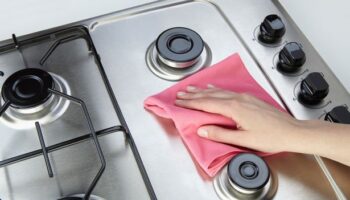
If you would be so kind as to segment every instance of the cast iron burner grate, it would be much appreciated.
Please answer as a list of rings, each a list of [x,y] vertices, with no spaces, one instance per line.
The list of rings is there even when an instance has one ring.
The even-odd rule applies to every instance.
[[[69,28],[37,36],[26,40],[18,41],[15,35],[12,36],[14,42],[4,46],[0,46],[0,53],[14,49],[18,49],[22,46],[29,45],[44,40],[52,40],[54,37],[56,40],[39,62],[42,66],[45,62],[60,44],[72,41],[81,38],[85,40],[89,49],[90,53],[94,56],[96,64],[100,72],[111,100],[118,117],[121,125],[107,128],[102,130],[96,131],[95,130],[86,105],[84,101],[78,98],[55,89],[52,76],[46,71],[34,68],[29,68],[18,71],[9,77],[5,82],[2,89],[2,96],[5,102],[0,109],[0,118],[10,106],[19,109],[30,108],[42,104],[49,99],[52,94],[77,104],[81,107],[90,131],[90,133],[65,141],[49,146],[45,145],[42,129],[38,121],[34,122],[38,136],[42,148],[0,161],[0,168],[22,161],[42,155],[44,156],[49,178],[54,176],[50,160],[48,154],[50,153],[86,140],[92,139],[97,151],[101,166],[84,194],[74,195],[61,198],[67,200],[74,200],[78,199],[91,200],[99,200],[104,199],[91,194],[106,168],[106,163],[98,138],[100,136],[120,131],[124,133],[126,140],[129,144],[133,153],[148,192],[151,199],[157,199],[137,149],[118,104],[115,98],[97,53],[88,32],[85,27],[79,26]]]

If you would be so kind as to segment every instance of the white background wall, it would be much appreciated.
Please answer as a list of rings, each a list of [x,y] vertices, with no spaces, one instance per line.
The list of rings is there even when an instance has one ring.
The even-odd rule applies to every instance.
[[[10,38],[12,33],[16,33],[16,35],[21,35],[30,33],[81,20],[123,9],[148,2],[154,1],[156,0],[0,0],[0,41],[6,39]]]
[[[290,14],[302,30],[344,85],[350,92],[350,0],[279,0]],[[81,20],[108,13],[142,3],[150,2],[155,0],[55,0],[0,0],[0,41],[9,38],[13,32],[19,35],[26,34],[45,29]]]
[[[350,0],[279,0],[294,20],[321,55],[346,88],[350,92]]]

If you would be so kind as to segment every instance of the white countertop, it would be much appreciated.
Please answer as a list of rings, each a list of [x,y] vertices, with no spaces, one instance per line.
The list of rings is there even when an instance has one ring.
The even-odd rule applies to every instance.
[[[348,91],[350,91],[350,66],[348,63],[350,40],[346,38],[350,35],[350,28],[348,20],[350,19],[350,1],[346,0],[332,0],[334,1],[324,0],[315,1],[309,0],[280,0],[280,1],[304,33],[341,81]],[[0,21],[2,25],[0,33],[0,40],[10,39],[12,32],[19,36],[54,27],[104,14],[134,6],[138,4],[150,2],[155,0],[62,0],[58,1],[48,0],[0,0]]]

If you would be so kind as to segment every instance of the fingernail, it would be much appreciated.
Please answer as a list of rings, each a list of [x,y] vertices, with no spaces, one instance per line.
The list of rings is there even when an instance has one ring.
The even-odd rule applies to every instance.
[[[199,136],[207,138],[208,136],[208,131],[206,129],[200,128],[199,128],[197,132],[197,133]]]
[[[182,96],[186,95],[186,93],[181,91],[179,92],[177,92],[177,96]]]
[[[187,86],[186,90],[187,88],[187,91],[195,91],[197,88],[194,86]]]
[[[210,88],[215,88],[215,86],[211,84],[208,84],[207,87]]]

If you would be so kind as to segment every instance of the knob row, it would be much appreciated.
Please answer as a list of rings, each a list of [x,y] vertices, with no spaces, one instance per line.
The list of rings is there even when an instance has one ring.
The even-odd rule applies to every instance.
[[[329,86],[327,82],[324,78],[322,74],[317,72],[314,72],[307,75],[302,81],[300,85],[300,91],[298,95],[298,99],[302,104],[313,105],[317,105],[328,95],[329,91]],[[287,73],[294,73],[300,70],[306,61],[306,57],[305,53],[302,48],[301,44],[294,42],[288,42],[281,50],[278,55],[277,68],[280,72]],[[273,14],[265,17],[259,28],[260,32],[258,36],[259,41],[266,44],[272,44],[279,43],[284,35],[286,31],[285,26],[282,20],[278,15]],[[346,106],[337,106],[327,113],[324,120],[330,121],[335,123],[339,123],[350,124],[350,113]]]
[[[324,78],[321,73],[315,72],[314,73],[310,73],[308,76],[303,79],[300,85],[300,92],[298,97],[299,101],[303,103],[304,104],[311,105],[315,105],[320,103],[328,94],[329,90],[329,86],[325,79]],[[335,123],[350,124],[350,113],[346,106],[336,106],[330,111],[326,113],[324,120],[329,121]]]
[[[277,67],[281,71],[287,73],[292,73],[297,71],[305,63],[306,59],[305,53],[302,48],[301,45],[295,42],[290,42],[285,45],[279,54],[279,59]],[[282,20],[278,15],[273,14],[265,17],[264,21],[260,25],[260,32],[258,36],[259,41],[266,44],[270,44],[279,43],[284,35],[286,31],[285,25]]]

